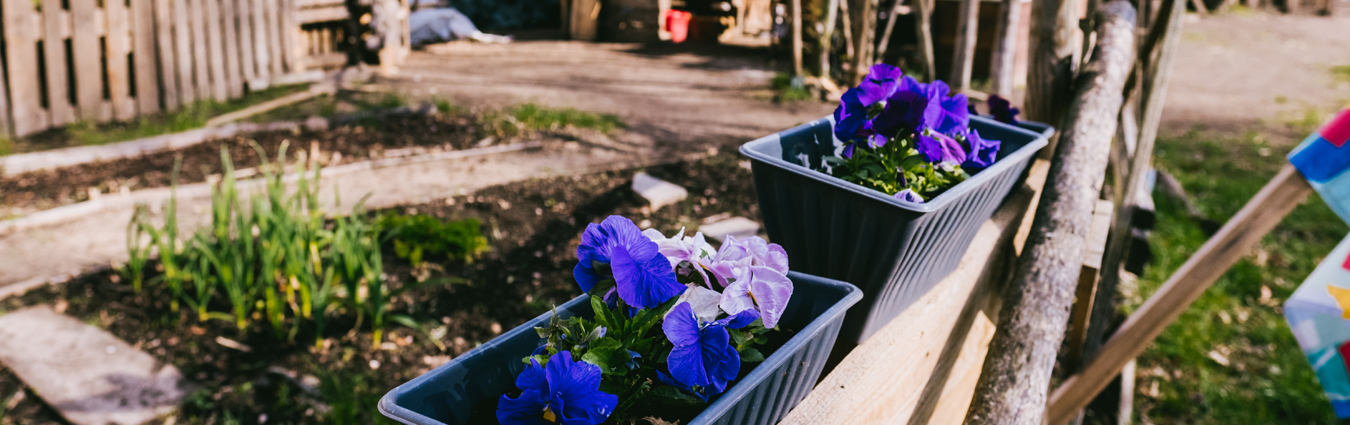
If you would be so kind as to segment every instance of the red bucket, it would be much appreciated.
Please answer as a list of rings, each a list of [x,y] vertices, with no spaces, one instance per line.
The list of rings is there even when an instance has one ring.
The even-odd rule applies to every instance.
[[[691,12],[676,10],[667,11],[665,22],[666,28],[671,34],[671,40],[675,43],[681,43],[687,39],[689,24],[692,18]]]

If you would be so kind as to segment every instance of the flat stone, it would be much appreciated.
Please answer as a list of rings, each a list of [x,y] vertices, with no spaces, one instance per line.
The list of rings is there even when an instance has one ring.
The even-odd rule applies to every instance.
[[[747,218],[737,216],[700,226],[699,231],[703,233],[706,237],[710,237],[719,241],[725,241],[727,236],[734,236],[738,238],[744,238],[756,235],[761,227],[760,223]]]
[[[676,203],[685,200],[688,196],[688,191],[680,186],[640,172],[633,177],[632,189],[648,201],[652,210],[657,210],[664,206]]]
[[[139,424],[173,412],[191,388],[174,366],[163,364],[150,355],[131,346],[105,331],[82,323],[71,317],[57,313],[45,306],[28,308],[0,316],[0,361],[71,423],[79,425]]]

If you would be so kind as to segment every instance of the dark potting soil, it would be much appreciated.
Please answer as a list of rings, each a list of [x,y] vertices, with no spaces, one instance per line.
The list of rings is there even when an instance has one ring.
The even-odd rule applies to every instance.
[[[476,127],[469,116],[430,116],[406,114],[385,116],[377,120],[363,120],[321,131],[279,131],[243,135],[223,140],[210,141],[180,149],[153,153],[139,157],[85,164],[53,170],[34,171],[11,177],[0,177],[0,218],[24,214],[88,200],[91,188],[96,188],[102,193],[114,193],[124,190],[137,190],[170,185],[175,158],[182,156],[179,184],[204,182],[209,175],[222,173],[221,146],[227,147],[236,170],[259,166],[262,162],[250,141],[256,141],[266,152],[268,162],[276,162],[278,151],[283,142],[289,142],[288,161],[293,161],[297,152],[308,151],[317,143],[322,165],[329,166],[363,160],[382,155],[385,150],[412,147],[448,147],[452,149],[465,149],[475,143]]]
[[[275,336],[260,318],[245,332],[222,320],[199,321],[186,311],[171,315],[163,289],[151,285],[138,295],[113,272],[95,273],[0,301],[0,311],[45,304],[111,333],[177,367],[199,388],[184,403],[175,421],[188,424],[223,423],[228,417],[241,423],[369,423],[382,421],[374,406],[383,393],[580,294],[571,274],[579,238],[586,225],[616,213],[671,235],[683,226],[695,229],[703,218],[738,216],[759,220],[752,178],[746,162],[728,145],[722,153],[700,160],[646,168],[648,173],[688,188],[690,195],[686,201],[651,212],[629,188],[635,169],[528,181],[484,189],[474,194],[397,208],[403,212],[429,214],[445,219],[478,218],[492,250],[471,264],[444,262],[432,266],[432,276],[462,277],[464,283],[407,291],[392,301],[391,314],[408,314],[434,330],[443,327],[444,353],[413,329],[393,326],[387,329],[385,346],[373,350],[369,325],[353,331],[354,315],[338,310],[316,349],[312,332],[301,331],[292,342]],[[62,419],[8,371],[0,368],[0,404],[10,401],[4,420],[18,424],[63,423]],[[396,281],[411,282],[415,270],[386,249],[386,272]],[[220,344],[218,338],[234,340],[253,349],[246,353]],[[12,401],[22,390],[23,400]],[[223,303],[212,310],[224,311]]]

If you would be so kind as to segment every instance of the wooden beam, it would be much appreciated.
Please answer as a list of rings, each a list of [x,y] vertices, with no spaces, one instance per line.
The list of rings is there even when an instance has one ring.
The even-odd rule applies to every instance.
[[[1127,363],[1139,355],[1153,340],[1212,284],[1269,232],[1312,192],[1312,188],[1291,165],[1285,165],[1272,180],[1169,278],[1167,282],[1132,315],[1101,348],[1098,355],[1080,372],[1068,378],[1053,392],[1048,405],[1048,423],[1054,425],[1065,423],[1090,402],[1122,369]]]
[[[1044,196],[1038,206],[1035,221],[1016,272],[1003,292],[1003,310],[976,392],[966,419],[968,424],[1037,424],[1042,422],[1051,375],[1064,336],[1073,294],[1079,275],[1094,210],[1104,181],[1111,140],[1116,131],[1117,119],[1123,100],[1120,94],[1134,59],[1135,10],[1127,1],[1117,0],[1103,6],[1097,19],[1098,45],[1081,78],[1083,82],[1069,110],[1067,123],[1052,162]]]
[[[1067,355],[1062,357],[1072,363],[1077,363],[1080,359],[1094,302],[1094,296],[1098,290],[1098,281],[1108,234],[1111,228],[1114,205],[1110,200],[1099,200],[1094,208],[1087,240],[1087,248],[1084,252],[1083,260],[1075,294],[1070,320],[1070,329],[1066,346],[1068,350]]]
[[[1021,0],[1000,0],[1000,16],[996,26],[993,52],[991,56],[991,92],[1007,99],[1012,99],[1014,87],[1014,71],[1018,37],[1017,31],[1020,27],[1021,7]]]
[[[1025,185],[1014,191],[990,219],[983,224],[957,269],[867,341],[854,348],[782,421],[781,425],[959,424],[970,398],[994,324],[998,319],[998,292],[1015,252],[1015,237],[1044,181],[1048,164],[1040,160],[1032,169]]]
[[[951,76],[947,82],[955,92],[970,87],[971,76],[973,67],[976,43],[978,35],[978,28],[980,0],[960,0],[956,36],[956,41],[954,46]]]

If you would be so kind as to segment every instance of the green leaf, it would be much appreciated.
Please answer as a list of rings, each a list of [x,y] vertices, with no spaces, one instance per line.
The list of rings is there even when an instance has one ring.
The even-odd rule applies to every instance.
[[[692,395],[683,392],[671,386],[665,385],[656,387],[650,394],[650,397],[657,399],[666,404],[674,406],[697,406],[705,404],[702,400]]]
[[[740,355],[742,363],[754,363],[761,362],[765,360],[765,356],[758,350],[754,348],[747,348],[744,350],[740,351]]]
[[[600,367],[607,374],[612,372],[630,359],[628,352],[623,348],[623,344],[614,338],[608,337],[603,337],[592,342],[587,352],[581,356],[582,360]]]

